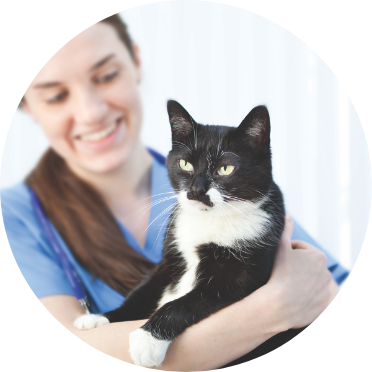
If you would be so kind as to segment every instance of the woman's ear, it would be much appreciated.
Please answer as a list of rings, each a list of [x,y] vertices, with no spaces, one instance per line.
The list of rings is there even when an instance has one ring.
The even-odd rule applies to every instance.
[[[136,67],[137,73],[137,83],[140,83],[142,78],[142,65],[140,57],[140,50],[139,46],[135,43],[133,43],[134,58],[134,62]]]
[[[31,109],[25,97],[23,97],[19,104],[19,109],[20,109],[25,113],[29,115],[36,123],[37,121],[35,118]]]
[[[23,97],[19,104],[19,108],[23,110],[26,113],[30,115],[31,115],[29,106],[28,105],[24,97]]]

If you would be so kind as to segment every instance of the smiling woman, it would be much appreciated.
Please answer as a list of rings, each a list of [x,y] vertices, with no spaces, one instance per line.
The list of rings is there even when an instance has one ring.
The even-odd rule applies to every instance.
[[[121,166],[137,143],[142,119],[141,104],[137,85],[140,79],[140,63],[137,46],[133,46],[133,55],[116,35],[116,31],[105,22],[101,22],[76,37],[57,53],[48,64],[48,68],[42,69],[25,94],[22,107],[39,123],[55,151],[65,159],[71,168],[83,177],[89,172],[101,172],[110,171]],[[92,46],[89,51],[81,45]]]
[[[142,117],[142,111],[138,88],[140,76],[140,63],[137,46],[130,44],[130,49],[120,39],[116,30],[120,24],[114,23],[110,18],[91,27],[73,39],[52,58],[36,77],[24,95],[22,108],[38,122],[49,141],[51,148],[42,159],[39,165],[27,179],[27,183],[36,191],[48,215],[84,267],[91,267],[92,274],[101,278],[111,286],[126,293],[152,265],[129,247],[105,204],[115,211],[115,217],[125,225],[142,247],[146,243],[142,233],[146,228],[149,215],[147,210],[139,223],[130,217],[138,208],[147,206],[146,198],[150,197],[150,182],[148,173],[151,167],[151,157],[139,139]],[[120,189],[116,189],[122,178],[127,179]],[[89,255],[86,251],[86,245],[90,247]],[[70,192],[73,183],[75,192]],[[104,255],[101,246],[106,246]],[[85,240],[80,239],[83,232]]]
[[[161,259],[166,223],[177,195],[170,185],[165,165],[145,148],[139,137],[142,121],[142,111],[139,85],[141,78],[141,63],[138,47],[132,43],[124,24],[118,15],[114,15],[85,30],[69,42],[43,67],[27,90],[20,107],[39,124],[48,139],[50,147],[25,181],[1,192],[2,211],[9,242],[18,264],[30,287],[45,306],[63,325],[80,338],[103,352],[125,361],[133,363],[128,351],[128,335],[147,320],[126,321],[84,331],[73,328],[73,321],[84,312],[74,296],[65,273],[56,259],[49,243],[39,226],[30,202],[29,187],[35,191],[65,253],[87,292],[94,313],[104,313],[119,307],[129,292]],[[189,328],[172,343],[161,366],[164,370],[204,370],[220,367],[250,352],[274,335],[290,328],[299,328],[312,322],[325,308],[338,292],[335,280],[340,284],[347,274],[329,255],[326,265],[326,256],[308,243],[316,244],[298,225],[288,218],[285,230],[281,239],[272,275],[268,283],[246,298],[227,307]],[[235,170],[229,164],[217,170],[223,175],[231,174]],[[294,228],[293,236],[309,243],[289,241]],[[188,171],[192,169],[192,164],[185,161],[181,165]],[[143,214],[140,219],[134,218],[139,211]],[[326,266],[332,269],[333,280]]]

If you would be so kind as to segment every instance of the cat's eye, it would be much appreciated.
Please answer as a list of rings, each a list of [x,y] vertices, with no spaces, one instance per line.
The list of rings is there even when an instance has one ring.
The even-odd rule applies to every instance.
[[[187,160],[181,159],[179,161],[179,165],[181,169],[185,171],[190,172],[193,170],[193,167],[191,163],[186,161]]]
[[[225,165],[218,169],[218,174],[223,176],[227,176],[231,174],[234,171],[235,167],[236,166],[229,165]]]

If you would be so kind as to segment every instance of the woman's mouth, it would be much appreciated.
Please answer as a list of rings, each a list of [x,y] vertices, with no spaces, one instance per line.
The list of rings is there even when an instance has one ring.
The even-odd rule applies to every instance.
[[[90,142],[90,143],[94,142],[98,142],[104,139],[109,136],[112,132],[114,132],[117,127],[119,123],[120,119],[117,120],[103,129],[102,130],[87,134],[81,135],[79,137],[80,140],[84,142]]]

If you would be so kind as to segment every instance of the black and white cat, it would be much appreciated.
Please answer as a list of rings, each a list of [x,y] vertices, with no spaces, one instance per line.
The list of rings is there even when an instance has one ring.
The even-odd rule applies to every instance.
[[[150,318],[143,326],[130,334],[130,353],[134,363],[147,367],[158,366],[162,363],[170,342],[187,328],[223,308],[247,296],[267,282],[271,272],[278,243],[284,227],[284,205],[282,195],[272,176],[270,141],[270,119],[266,107],[258,106],[251,111],[237,128],[222,126],[197,124],[183,107],[175,101],[168,101],[168,111],[172,132],[172,148],[167,159],[167,166],[171,183],[176,192],[178,200],[171,214],[165,239],[162,260],[152,273],[133,290],[121,307],[104,315],[107,319],[96,315],[79,317],[74,324],[79,328],[91,328],[105,323]]]

